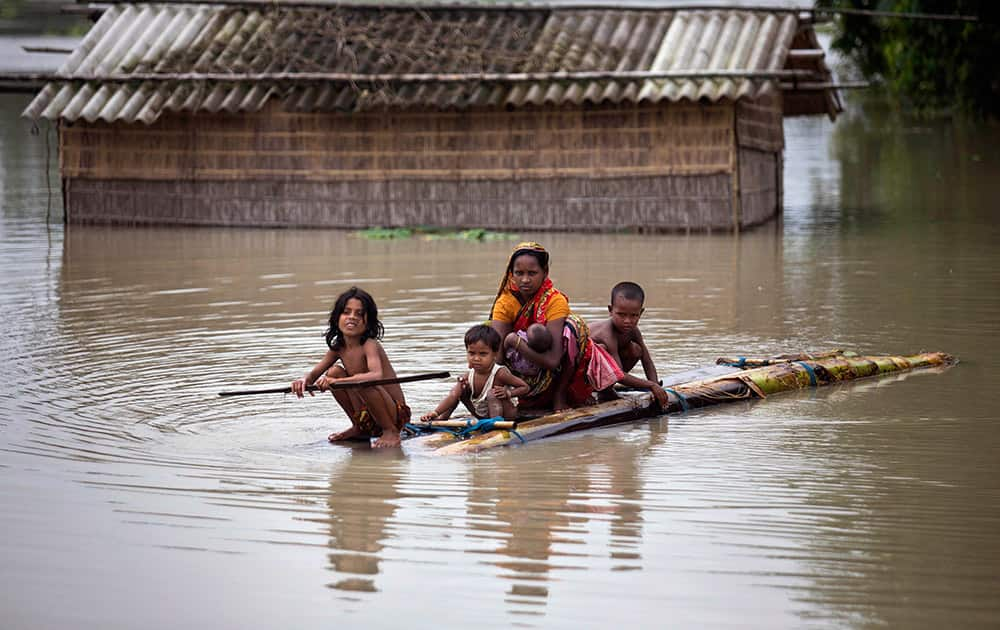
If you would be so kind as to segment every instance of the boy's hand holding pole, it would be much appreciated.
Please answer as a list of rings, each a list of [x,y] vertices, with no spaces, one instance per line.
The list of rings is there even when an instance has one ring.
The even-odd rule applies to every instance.
[[[669,404],[669,396],[662,386],[654,382],[650,382],[650,390],[656,402],[657,402],[661,409],[666,409]]]

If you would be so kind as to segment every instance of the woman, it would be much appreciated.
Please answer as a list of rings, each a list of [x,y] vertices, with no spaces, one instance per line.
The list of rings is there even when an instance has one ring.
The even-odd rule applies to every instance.
[[[589,339],[589,329],[584,321],[570,312],[568,298],[554,287],[549,277],[549,254],[540,244],[527,242],[516,246],[510,257],[490,314],[490,325],[504,338],[504,347],[539,368],[537,374],[517,374],[531,386],[531,392],[520,400],[520,408],[551,408],[558,410],[590,403],[593,390],[608,387],[621,377],[620,368],[614,377],[615,362]],[[543,324],[551,335],[552,343],[543,353],[528,346],[517,333],[536,323]]]

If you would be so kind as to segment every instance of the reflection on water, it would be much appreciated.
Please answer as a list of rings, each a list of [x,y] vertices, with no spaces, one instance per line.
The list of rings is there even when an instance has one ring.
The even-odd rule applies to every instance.
[[[375,576],[380,573],[379,556],[384,547],[382,540],[388,536],[388,525],[396,510],[396,504],[401,496],[397,487],[404,471],[400,469],[406,461],[402,452],[391,452],[380,456],[382,465],[375,476],[364,474],[370,470],[350,465],[354,456],[347,458],[347,464],[332,475],[327,503],[329,511],[330,547],[333,551],[329,555],[331,569],[339,578],[328,586],[343,591],[376,592]],[[366,456],[369,452],[358,447],[357,451]]]
[[[151,228],[46,225],[45,144],[17,117],[23,98],[0,99],[0,292],[4,389],[0,394],[0,506],[3,612],[12,627],[325,627],[343,621],[360,626],[602,627],[615,624],[702,626],[990,626],[999,614],[1000,430],[989,392],[998,374],[1000,279],[991,180],[1000,165],[996,129],[896,122],[877,109],[838,121],[788,121],[785,218],[741,236],[532,234],[553,252],[552,277],[584,318],[603,317],[612,284],[630,278],[648,290],[642,329],[662,374],[708,364],[717,356],[844,348],[870,352],[949,351],[963,359],[957,369],[842,385],[636,423],[465,458],[437,458],[412,445],[392,454],[326,444],[325,435],[347,423],[331,397],[262,396],[220,399],[218,390],[287,384],[321,356],[325,320],[335,295],[355,283],[374,293],[386,326],[385,346],[399,374],[463,369],[462,331],[485,317],[512,242],[368,241],[342,231]],[[405,385],[408,402],[417,414],[436,405],[448,383],[426,381]]]

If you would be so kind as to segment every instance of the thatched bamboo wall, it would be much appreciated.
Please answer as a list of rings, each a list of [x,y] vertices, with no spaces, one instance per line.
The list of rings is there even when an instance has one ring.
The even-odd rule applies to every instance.
[[[583,229],[732,229],[736,166],[748,149],[773,154],[773,106],[682,103],[663,105],[457,112],[287,113],[276,106],[256,114],[174,115],[149,126],[79,122],[61,127],[61,162],[69,221],[82,222],[349,227],[426,225],[463,228],[578,230]],[[746,183],[736,198],[746,198],[746,218],[755,223],[774,214],[775,207],[765,208],[768,192],[760,187],[767,167],[748,157],[738,171]]]
[[[735,174],[738,178],[740,195],[740,227],[748,227],[762,223],[772,218],[780,211],[782,194],[782,177],[781,158],[784,146],[782,100],[779,94],[753,101],[740,101],[736,107],[736,135],[738,170]]]

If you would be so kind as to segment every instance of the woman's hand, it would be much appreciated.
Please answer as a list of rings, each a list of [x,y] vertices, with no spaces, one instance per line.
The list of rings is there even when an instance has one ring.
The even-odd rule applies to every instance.
[[[507,334],[503,342],[504,349],[512,348],[516,347],[520,337],[516,332],[512,332]]]
[[[420,417],[421,422],[430,422],[438,419],[439,415],[437,411],[432,411],[425,414]]]

